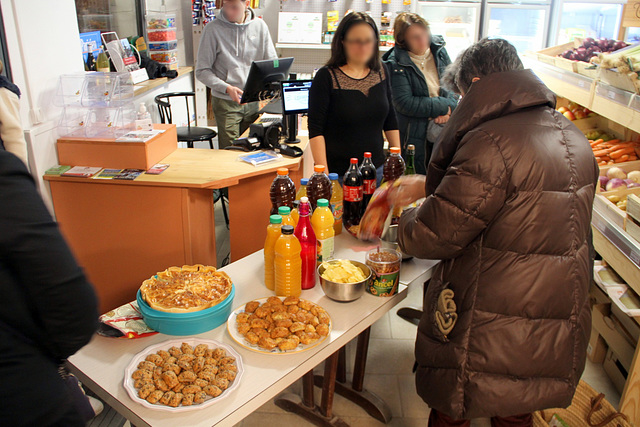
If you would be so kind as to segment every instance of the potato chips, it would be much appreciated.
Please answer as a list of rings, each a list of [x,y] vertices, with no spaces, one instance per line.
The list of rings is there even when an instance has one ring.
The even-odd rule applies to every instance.
[[[324,271],[322,274],[322,278],[337,283],[354,283],[363,281],[367,278],[364,274],[361,269],[356,266],[349,260],[332,260],[323,263]]]

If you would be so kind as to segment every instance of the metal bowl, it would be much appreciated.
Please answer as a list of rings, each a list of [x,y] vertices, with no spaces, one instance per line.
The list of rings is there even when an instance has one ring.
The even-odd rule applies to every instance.
[[[411,259],[413,257],[402,252],[397,241],[398,225],[390,225],[386,231],[382,234],[380,241],[380,245],[382,248],[391,249],[395,250],[401,253],[403,261]]]
[[[355,300],[359,298],[364,294],[366,286],[371,276],[371,271],[369,267],[363,263],[357,261],[349,260],[352,264],[361,269],[366,278],[365,280],[353,283],[340,283],[331,281],[323,278],[322,275],[325,269],[322,263],[318,268],[318,275],[320,279],[320,283],[323,290],[328,297],[334,300],[342,302],[347,302]],[[332,260],[327,262],[338,261],[336,260]]]

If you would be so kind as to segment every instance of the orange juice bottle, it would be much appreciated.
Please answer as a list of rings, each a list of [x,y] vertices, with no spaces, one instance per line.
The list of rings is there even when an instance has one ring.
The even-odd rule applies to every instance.
[[[337,173],[330,173],[329,176],[332,186],[332,195],[330,201],[331,209],[333,213],[334,219],[334,223],[333,227],[334,229],[335,235],[341,234],[342,230],[343,201],[343,190],[338,180],[339,176]]]
[[[276,242],[275,247],[275,291],[277,296],[299,296],[301,293],[302,263],[301,256],[301,245],[297,238],[293,235],[294,231],[293,227],[289,225],[284,225],[281,229],[281,235]]]
[[[282,206],[278,208],[278,213],[282,218],[282,225],[290,225],[294,227],[295,229],[296,223],[295,219],[291,216],[291,211],[290,207]]]
[[[281,234],[281,229],[282,217],[279,215],[270,215],[270,223],[267,228],[267,235],[264,248],[265,272],[265,285],[270,290],[275,290],[275,273],[274,268],[275,246],[277,240]]]
[[[317,240],[317,265],[328,260],[333,256],[334,248],[334,240],[335,232],[333,227],[334,223],[334,218],[333,214],[329,208],[329,200],[322,198],[317,200],[317,207],[314,211],[311,219],[311,223]]]

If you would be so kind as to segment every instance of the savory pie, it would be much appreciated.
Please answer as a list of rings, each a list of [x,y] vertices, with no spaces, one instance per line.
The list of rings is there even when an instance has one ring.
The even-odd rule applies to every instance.
[[[171,267],[144,281],[140,289],[142,297],[153,309],[165,312],[184,313],[198,311],[212,307],[225,300],[232,290],[232,281],[226,273],[218,270],[214,267],[199,265]]]

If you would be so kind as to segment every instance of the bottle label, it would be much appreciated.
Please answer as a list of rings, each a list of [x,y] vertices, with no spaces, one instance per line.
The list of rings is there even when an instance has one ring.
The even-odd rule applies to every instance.
[[[337,202],[335,203],[331,204],[334,218],[334,221],[340,221],[342,220],[343,212],[343,203],[341,202]]]
[[[372,195],[375,191],[377,186],[377,183],[375,179],[371,179],[373,180],[364,180],[363,183],[363,193],[368,195]]]
[[[333,256],[334,248],[334,237],[331,237],[327,239],[317,239],[317,263],[321,263],[328,260]]]
[[[344,186],[343,190],[344,194],[344,201],[352,202],[356,202],[364,200],[363,199],[363,187],[360,187]]]

